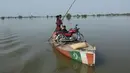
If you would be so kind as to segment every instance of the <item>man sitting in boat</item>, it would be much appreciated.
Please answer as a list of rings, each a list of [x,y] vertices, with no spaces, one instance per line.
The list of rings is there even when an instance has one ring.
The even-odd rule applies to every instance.
[[[63,25],[60,31],[57,32],[57,36],[59,34],[61,34],[67,37],[71,37],[72,35],[73,34],[68,31],[67,30],[65,25]]]
[[[68,32],[65,25],[63,25],[61,31],[61,32],[65,33],[69,33]]]

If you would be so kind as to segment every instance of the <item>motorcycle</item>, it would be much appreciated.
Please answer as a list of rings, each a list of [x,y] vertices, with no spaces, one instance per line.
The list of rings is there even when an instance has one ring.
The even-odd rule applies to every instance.
[[[84,41],[84,37],[82,33],[80,33],[79,29],[81,28],[78,28],[78,24],[76,24],[74,28],[69,29],[68,33],[58,32],[56,33],[57,37],[56,35],[56,40],[58,44],[66,44],[68,42],[80,41]]]

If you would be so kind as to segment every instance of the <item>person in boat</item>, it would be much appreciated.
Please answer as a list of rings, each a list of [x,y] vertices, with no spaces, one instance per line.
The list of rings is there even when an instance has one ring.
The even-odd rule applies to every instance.
[[[65,33],[69,33],[68,32],[65,25],[63,25],[61,31],[61,32]]]
[[[56,31],[60,31],[61,30],[61,26],[63,23],[61,19],[62,15],[57,15],[56,18]]]
[[[52,34],[54,35],[53,38],[54,36],[56,42],[57,39],[56,38],[58,34],[57,33],[61,31],[61,25],[63,25],[63,23],[61,19],[62,15],[57,15],[56,18],[56,28],[54,33]]]

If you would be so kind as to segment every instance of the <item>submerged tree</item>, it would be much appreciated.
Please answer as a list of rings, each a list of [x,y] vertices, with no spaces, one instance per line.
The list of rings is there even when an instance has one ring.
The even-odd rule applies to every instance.
[[[53,18],[53,16],[49,16],[52,18]]]
[[[87,15],[85,14],[80,16],[82,16],[82,18],[87,18]]]
[[[81,15],[77,14],[77,19],[81,17],[79,16]]]
[[[50,16],[47,15],[46,17],[48,18]]]
[[[70,20],[72,15],[69,13],[66,15],[67,20]]]
[[[2,20],[6,19],[4,18],[6,17],[1,17]]]
[[[20,19],[24,18],[20,15],[17,17]]]

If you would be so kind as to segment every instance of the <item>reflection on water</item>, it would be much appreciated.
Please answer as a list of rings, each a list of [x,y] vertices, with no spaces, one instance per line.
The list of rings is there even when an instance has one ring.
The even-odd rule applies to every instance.
[[[82,64],[71,59],[66,57],[63,55],[58,51],[54,48],[53,49],[53,50],[56,56],[57,63],[57,67],[54,72],[57,73],[66,73],[64,72],[68,73],[66,72],[77,73],[94,73],[95,72],[94,67],[91,67],[84,64]]]
[[[105,58],[104,54],[101,54],[103,53],[99,51],[97,47],[95,54],[96,54],[96,60],[95,58],[96,62],[95,65],[96,67],[101,66],[105,64]]]

